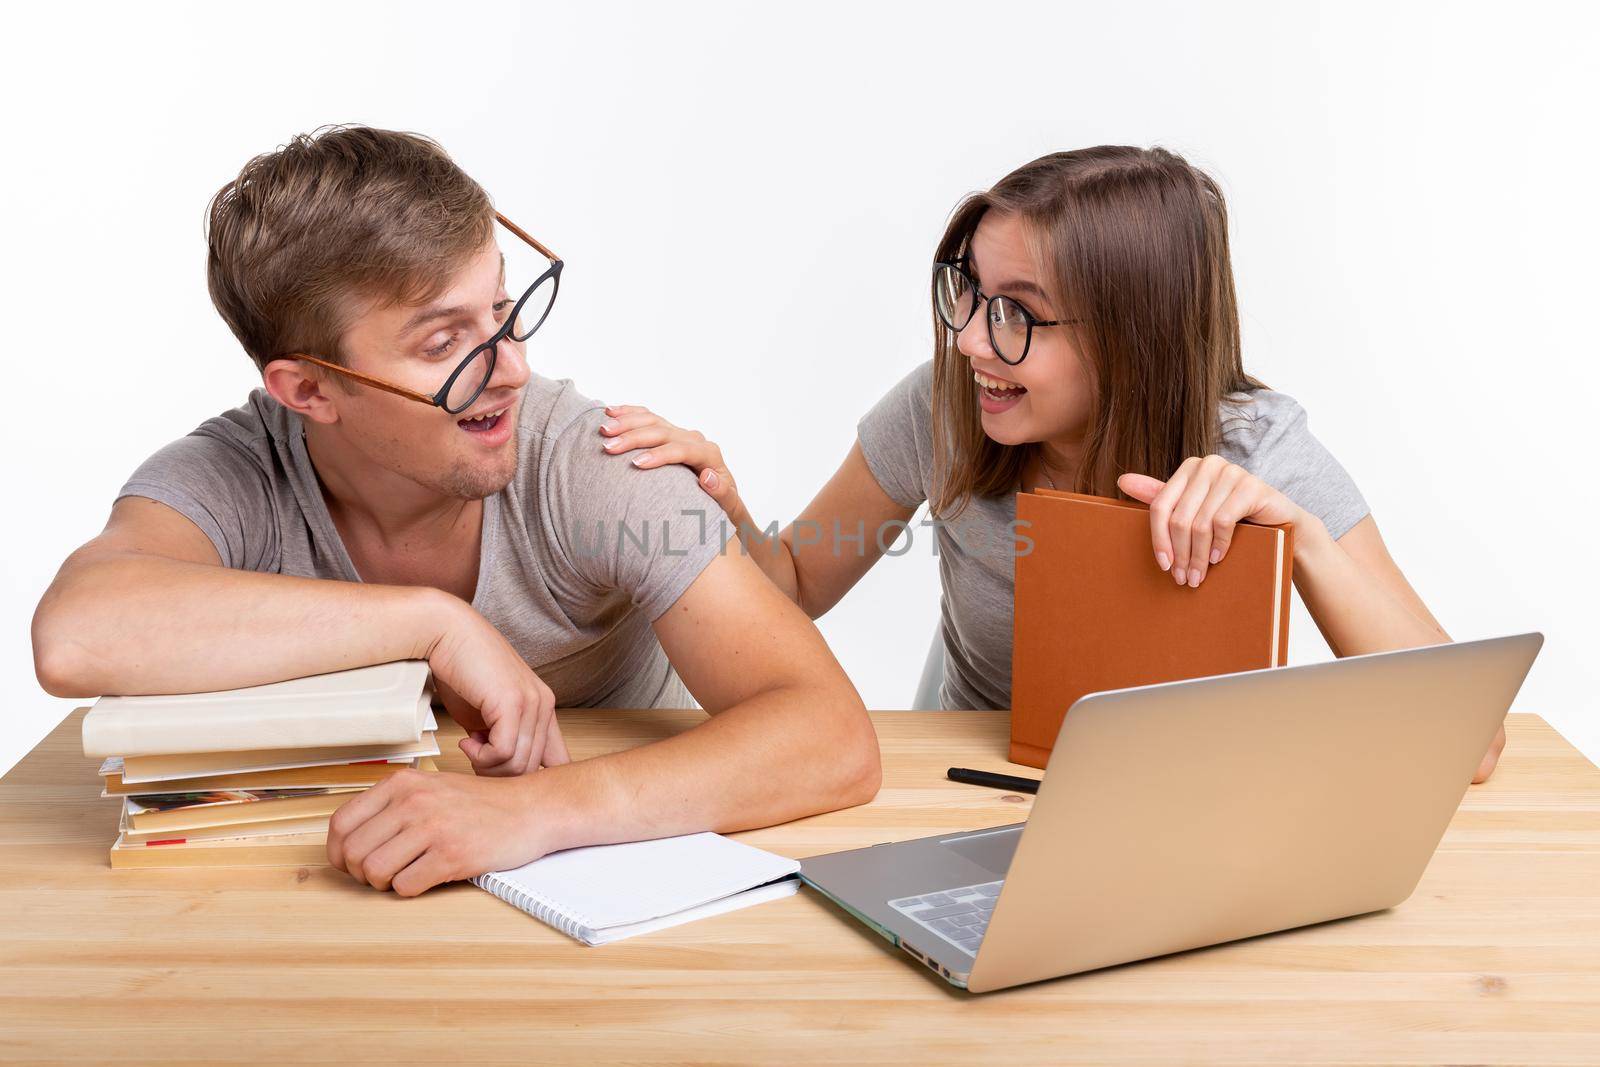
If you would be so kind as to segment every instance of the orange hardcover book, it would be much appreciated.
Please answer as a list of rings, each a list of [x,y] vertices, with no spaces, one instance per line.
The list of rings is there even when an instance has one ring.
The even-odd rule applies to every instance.
[[[1017,495],[1018,553],[1016,560],[1010,760],[1043,769],[1068,708],[1087,693],[1285,665],[1287,658],[1293,547],[1293,527],[1239,523],[1225,559],[1210,568],[1200,587],[1179,586],[1155,561],[1148,508],[1138,503],[1043,489]]]

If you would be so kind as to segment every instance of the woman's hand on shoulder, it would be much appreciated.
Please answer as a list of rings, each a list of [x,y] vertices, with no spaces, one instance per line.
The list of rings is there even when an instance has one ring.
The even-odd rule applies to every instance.
[[[1131,497],[1149,505],[1153,545],[1158,566],[1172,574],[1177,584],[1198,587],[1210,567],[1225,559],[1237,523],[1246,519],[1263,524],[1295,523],[1298,527],[1319,521],[1274,488],[1242,468],[1216,455],[1187,458],[1167,481],[1133,472],[1119,476],[1117,486]]]
[[[735,521],[742,520],[743,508],[735,482],[718,446],[698,431],[678,427],[643,406],[613,405],[604,408],[608,420],[599,427],[606,452],[619,456],[636,452],[630,459],[635,466],[645,470],[679,463],[694,471],[701,487]]]

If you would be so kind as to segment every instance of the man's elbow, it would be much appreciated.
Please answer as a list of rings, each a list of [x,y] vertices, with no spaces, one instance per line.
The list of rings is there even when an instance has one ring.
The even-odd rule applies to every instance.
[[[871,802],[878,795],[882,782],[881,758],[875,740],[865,747],[846,792],[846,806],[855,806]]]
[[[42,604],[33,619],[31,629],[33,658],[36,677],[41,688],[48,694],[55,697],[77,698],[95,695],[86,684],[87,668],[82,648],[73,640],[65,635],[61,624]]]
[[[70,644],[61,644],[53,642],[43,643],[36,641],[33,650],[36,677],[41,688],[49,695],[55,697],[74,698],[92,695],[82,681],[83,675],[79,658]]]
[[[859,698],[852,689],[851,696],[852,707],[848,719],[849,743],[832,749],[832,756],[839,776],[837,790],[841,807],[849,807],[867,803],[875,798],[882,784],[882,771],[880,750],[875,730]]]

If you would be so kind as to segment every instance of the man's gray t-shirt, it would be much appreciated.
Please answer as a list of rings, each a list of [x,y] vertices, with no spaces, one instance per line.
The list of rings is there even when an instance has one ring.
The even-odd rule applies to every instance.
[[[525,393],[518,417],[518,468],[507,487],[484,499],[479,577],[472,605],[499,631],[554,692],[560,706],[693,707],[694,703],[668,662],[651,628],[723,548],[706,516],[709,505],[692,472],[680,466],[644,472],[602,450],[603,405],[579,395],[570,382],[534,376]],[[208,536],[226,567],[348,581],[361,581],[329,514],[306,447],[300,418],[258,388],[242,406],[206,421],[192,433],[165,446],[141,464],[117,495],[153,498],[186,515]]]
[[[962,514],[951,521],[931,516],[941,576],[941,624],[945,653],[941,706],[962,709],[1009,708],[1013,627],[1015,493],[988,498],[973,497]],[[1217,454],[1247,470],[1322,520],[1331,536],[1338,539],[1370,512],[1351,476],[1308,430],[1305,412],[1290,396],[1271,390],[1256,390],[1230,398],[1221,413],[1223,437]],[[916,508],[928,500],[933,483],[932,360],[921,364],[892,389],[858,422],[858,436],[867,465],[885,494],[904,507]],[[927,530],[913,525],[913,542]]]

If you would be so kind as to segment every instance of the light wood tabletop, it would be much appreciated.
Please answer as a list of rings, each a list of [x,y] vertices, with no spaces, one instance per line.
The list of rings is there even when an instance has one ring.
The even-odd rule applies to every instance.
[[[80,711],[71,715],[0,783],[0,1062],[315,1062],[958,1063],[1600,1063],[1600,772],[1537,716],[1510,715],[1505,757],[1489,783],[1471,788],[1412,898],[1388,911],[981,996],[955,991],[811,892],[600,948],[586,948],[466,883],[407,900],[359,886],[332,868],[111,871],[106,860],[119,812],[79,749]],[[944,780],[949,764],[1007,769],[1003,712],[875,712],[884,759],[884,789],[870,805],[737,836],[792,857],[1024,819],[1029,799]],[[569,711],[561,719],[575,759],[646,742],[689,727],[701,713]],[[441,731],[447,769],[467,767]]]

